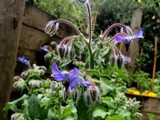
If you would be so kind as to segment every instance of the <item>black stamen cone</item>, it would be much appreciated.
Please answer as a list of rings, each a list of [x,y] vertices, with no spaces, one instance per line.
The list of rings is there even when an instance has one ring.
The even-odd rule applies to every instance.
[[[86,100],[86,104],[88,107],[91,103],[91,99],[89,95],[85,96],[87,97]]]
[[[96,100],[97,92],[94,90],[93,90],[90,92],[92,101],[95,102]]]
[[[119,69],[123,68],[122,67],[123,60],[121,56],[120,55],[117,59],[117,64]]]
[[[127,52],[129,51],[130,43],[125,43],[125,47]]]
[[[69,82],[64,82],[65,90],[67,93],[69,86],[70,83]]]
[[[78,97],[78,93],[76,89],[75,91],[72,92],[72,98],[74,102],[76,102]]]
[[[64,47],[60,47],[58,50],[61,60],[62,59],[65,57],[65,48]]]
[[[67,100],[69,96],[69,92],[68,91],[64,91],[64,100],[66,101]]]
[[[72,51],[70,51],[69,54],[71,61],[74,57],[74,52]]]
[[[115,58],[111,58],[110,60],[110,64],[112,68],[115,64]]]

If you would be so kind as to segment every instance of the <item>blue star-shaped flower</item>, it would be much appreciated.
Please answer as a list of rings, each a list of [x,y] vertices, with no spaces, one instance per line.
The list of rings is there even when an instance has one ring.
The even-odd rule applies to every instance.
[[[74,70],[68,73],[69,72],[61,72],[58,68],[56,62],[54,62],[52,66],[52,75],[51,75],[56,81],[60,82],[61,81],[65,81],[63,82],[68,83],[70,88],[72,89],[76,87],[76,83],[83,84],[85,86],[90,86],[91,85],[90,82],[86,81],[83,81],[82,78],[78,77],[79,75],[79,71],[75,66]]]
[[[141,38],[143,38],[143,32],[141,28],[140,28],[136,34],[137,35],[124,37],[122,36],[118,36],[116,37],[117,43],[123,42],[127,43],[128,41],[129,43],[136,39]]]

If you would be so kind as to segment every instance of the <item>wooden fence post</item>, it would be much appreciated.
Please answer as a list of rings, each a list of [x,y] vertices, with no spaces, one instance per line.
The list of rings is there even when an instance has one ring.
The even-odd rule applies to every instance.
[[[152,79],[152,92],[154,92],[154,81],[156,74],[156,70],[157,56],[157,47],[158,37],[153,38],[155,39],[155,46],[154,53],[153,66]]]
[[[14,70],[16,63],[17,54],[19,41],[21,28],[22,24],[22,18],[25,6],[25,0],[0,0],[0,120],[4,120],[7,118],[3,116],[2,110],[4,107],[6,102],[9,101],[11,91],[12,87],[12,82],[14,74]]]
[[[128,70],[131,72],[135,71],[134,70],[135,62],[136,58],[139,53],[139,47],[138,40],[135,40],[131,43],[129,53],[128,54],[131,59],[131,62],[128,66]],[[136,34],[141,25],[142,15],[143,12],[142,9],[139,8],[135,10],[134,9],[132,17],[131,26],[132,29],[134,34]]]

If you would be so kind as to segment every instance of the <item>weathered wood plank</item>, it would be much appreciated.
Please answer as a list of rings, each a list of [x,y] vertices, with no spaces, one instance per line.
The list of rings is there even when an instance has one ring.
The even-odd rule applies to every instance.
[[[46,43],[53,41],[59,41],[61,40],[55,37],[50,37],[46,34],[45,33],[32,28],[24,25],[23,24],[21,32],[21,36],[19,46],[20,47],[32,50],[38,51],[40,50],[40,46],[41,46]]]
[[[11,91],[15,65],[16,63],[17,54],[19,41],[21,28],[22,24],[22,18],[25,6],[25,0],[0,0],[0,77],[1,75],[0,80],[0,120],[4,120],[6,119],[4,116],[2,112],[2,110],[4,107],[6,102],[9,101]]]
[[[44,31],[44,29],[48,21],[56,19],[55,17],[49,14],[41,9],[38,8],[32,5],[26,4],[25,12],[24,15],[23,20],[23,24],[25,24],[29,26],[39,30]],[[70,35],[75,34],[75,31],[71,30],[73,29],[67,25],[63,24],[62,25],[61,23],[60,28],[56,34],[59,37],[64,38],[66,36]]]

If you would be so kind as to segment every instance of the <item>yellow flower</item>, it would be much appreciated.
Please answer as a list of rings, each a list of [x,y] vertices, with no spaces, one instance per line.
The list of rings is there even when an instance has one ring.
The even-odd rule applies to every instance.
[[[140,95],[140,92],[137,90],[129,89],[128,92],[129,93],[137,95]]]
[[[141,0],[138,0],[139,3],[141,3]]]
[[[129,93],[133,94],[134,92],[134,90],[133,89],[129,89],[128,92]]]
[[[145,91],[141,93],[141,95],[146,96],[148,96],[149,91]]]
[[[136,90],[135,90],[133,94],[138,95],[140,95],[140,92]]]
[[[153,97],[157,97],[157,94],[153,92],[149,92],[148,96]]]

